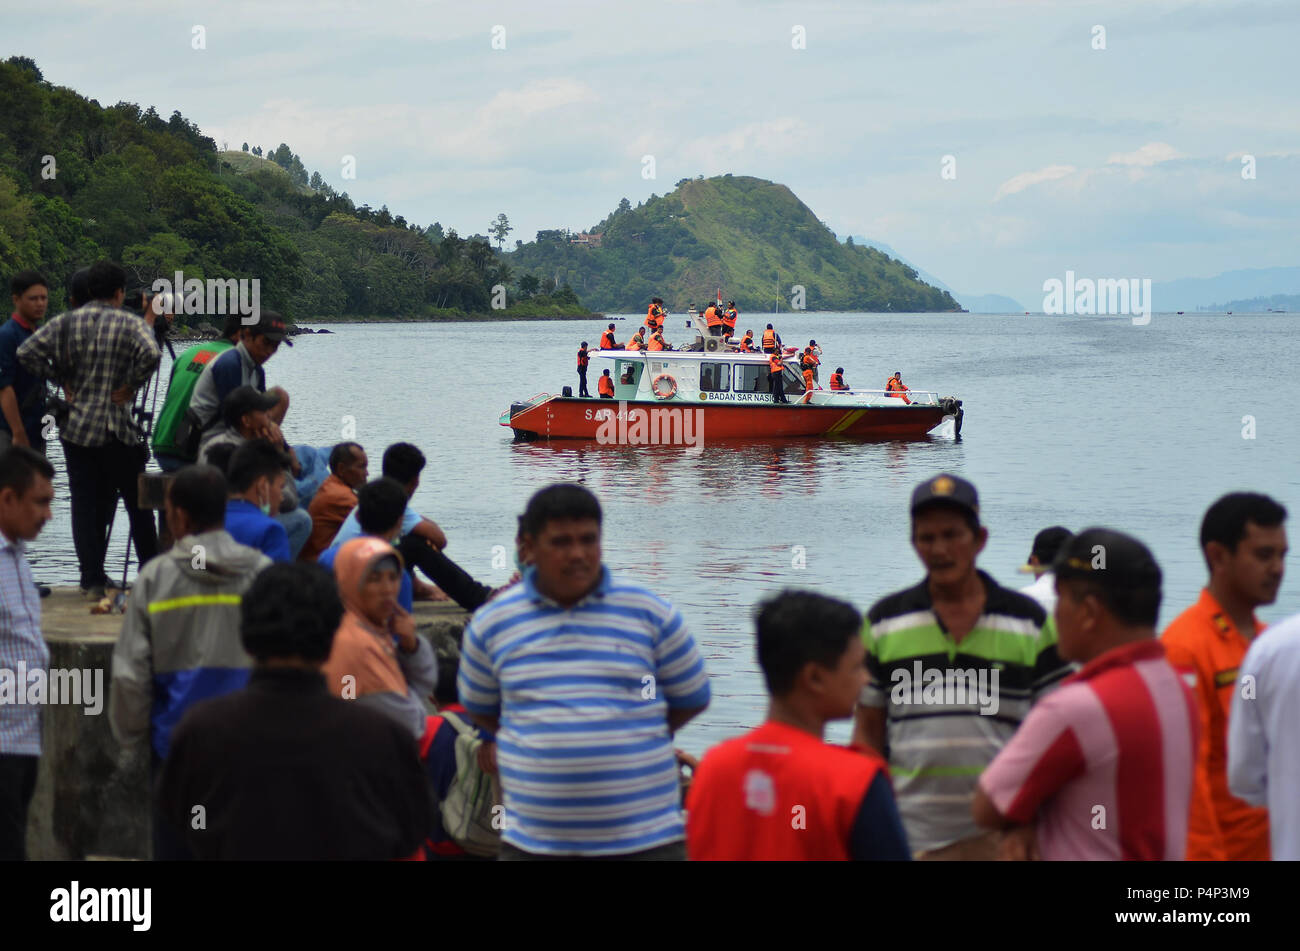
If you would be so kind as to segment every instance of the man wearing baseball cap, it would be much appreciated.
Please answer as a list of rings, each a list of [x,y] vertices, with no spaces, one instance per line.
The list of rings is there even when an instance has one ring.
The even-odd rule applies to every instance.
[[[1027,594],[1042,605],[1049,615],[1053,612],[1056,603],[1055,576],[1052,570],[1052,565],[1062,547],[1073,536],[1069,530],[1060,526],[1052,526],[1041,531],[1035,536],[1028,561],[1021,571],[1034,573],[1036,579],[1033,584],[1020,589],[1021,593]]]
[[[1061,656],[1084,666],[1030,712],[1014,736],[980,777],[971,813],[982,826],[1012,831],[1004,841],[1003,857],[1055,860],[1181,860],[1185,856],[1196,759],[1198,726],[1195,698],[1169,660],[1155,630],[1161,598],[1161,571],[1147,547],[1134,538],[1108,529],[1090,528],[1066,543],[1055,564],[1059,600],[1055,613]]]
[[[237,345],[207,365],[195,386],[185,420],[200,430],[207,429],[218,419],[223,401],[238,386],[253,386],[257,391],[267,392],[264,365],[277,351],[282,342],[292,346],[284,319],[275,311],[263,310],[255,323],[243,326]],[[268,412],[271,420],[278,425],[283,422],[289,403],[288,394],[279,386],[268,391],[277,397],[278,405]]]
[[[907,837],[918,859],[994,859],[998,836],[980,829],[971,816],[970,803],[979,775],[1005,745],[1033,704],[1070,672],[1057,652],[1055,626],[1040,604],[1022,594],[1003,587],[974,564],[987,542],[988,530],[981,524],[977,489],[965,480],[944,472],[917,486],[911,497],[911,542],[927,573],[919,584],[881,599],[868,611],[863,633],[870,682],[862,691],[855,716],[854,739],[887,756]]]

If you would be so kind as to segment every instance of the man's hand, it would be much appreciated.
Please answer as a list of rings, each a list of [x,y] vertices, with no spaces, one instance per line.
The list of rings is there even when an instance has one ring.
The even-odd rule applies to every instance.
[[[31,445],[25,429],[20,427],[12,432],[12,444],[15,446],[21,446],[30,448]]]
[[[1035,826],[1031,825],[1019,826],[1003,832],[998,849],[998,859],[1006,861],[1040,861],[1041,857],[1039,853]]]
[[[111,391],[111,402],[116,405],[122,405],[131,401],[134,396],[134,390],[128,386],[124,386]]]
[[[498,771],[495,739],[481,743],[477,751],[477,761],[480,769],[487,774],[495,775]]]

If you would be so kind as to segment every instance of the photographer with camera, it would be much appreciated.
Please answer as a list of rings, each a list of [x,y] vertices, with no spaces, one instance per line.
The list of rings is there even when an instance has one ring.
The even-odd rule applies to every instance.
[[[18,361],[30,373],[62,385],[67,400],[56,400],[53,408],[67,466],[72,505],[73,536],[80,569],[80,585],[90,600],[100,600],[109,581],[105,569],[107,533],[115,515],[117,495],[121,495],[132,527],[138,561],[141,566],[157,553],[157,532],[151,512],[137,505],[137,478],[148,460],[148,446],[131,413],[136,390],[150,380],[160,362],[160,350],[154,335],[154,308],[146,308],[142,318],[124,309],[127,275],[119,265],[104,260],[92,266],[89,275],[90,303],[57,316],[31,335],[17,350]]]

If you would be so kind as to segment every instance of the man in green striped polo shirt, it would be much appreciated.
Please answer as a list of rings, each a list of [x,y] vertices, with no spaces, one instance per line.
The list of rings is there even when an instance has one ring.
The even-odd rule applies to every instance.
[[[887,757],[908,839],[920,859],[995,859],[996,837],[974,825],[970,805],[978,777],[1012,735],[1033,704],[1071,671],[1057,653],[1055,625],[1036,600],[1001,586],[974,564],[989,535],[980,522],[976,487],[955,475],[941,474],[916,487],[911,500],[912,544],[928,573],[920,584],[881,599],[869,610],[863,634],[871,680],[863,690],[855,716],[854,740],[873,747]]]

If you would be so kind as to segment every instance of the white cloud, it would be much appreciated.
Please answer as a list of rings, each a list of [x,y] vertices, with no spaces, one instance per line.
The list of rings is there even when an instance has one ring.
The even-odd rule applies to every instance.
[[[995,194],[994,201],[1041,183],[1064,178],[1076,172],[1076,168],[1071,165],[1053,165],[1034,171],[1021,173],[1002,183]]]
[[[1144,145],[1135,151],[1127,153],[1114,153],[1107,160],[1107,165],[1115,165],[1149,167],[1164,162],[1185,157],[1185,155],[1167,143],[1153,142]]]

